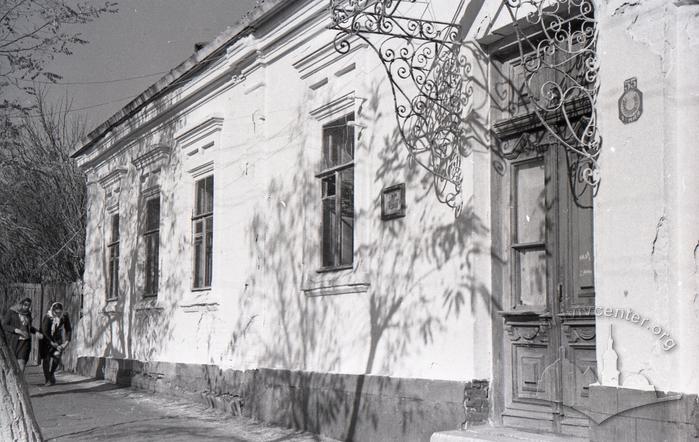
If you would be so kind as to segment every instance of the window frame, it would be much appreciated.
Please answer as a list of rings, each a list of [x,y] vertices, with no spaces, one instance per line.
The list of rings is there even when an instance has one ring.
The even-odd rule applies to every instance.
[[[356,228],[355,197],[356,182],[355,178],[356,136],[353,126],[347,123],[355,121],[355,112],[351,111],[323,125],[321,130],[322,134],[321,149],[321,163],[324,168],[314,176],[320,183],[321,222],[320,229],[320,264],[316,272],[321,273],[353,269],[355,261],[355,232]],[[351,160],[328,166],[328,161],[326,157],[326,130],[337,126],[341,122],[348,128],[352,128],[351,136],[352,150]],[[350,169],[352,175],[352,220],[351,263],[342,263],[342,205],[343,197],[342,174]],[[332,232],[332,265],[325,265],[326,243],[324,222],[325,218],[325,202],[334,199],[335,220]],[[325,186],[326,180],[333,176],[335,180],[335,193],[331,196],[326,195]]]
[[[551,252],[555,246],[556,233],[550,230],[554,227],[551,218],[552,203],[555,199],[555,189],[551,189],[551,161],[548,148],[545,152],[538,154],[523,154],[515,160],[509,160],[511,179],[509,189],[510,209],[509,213],[510,222],[509,247],[511,280],[511,303],[513,310],[530,310],[537,311],[550,309],[548,296],[549,290],[550,278],[554,263]],[[543,167],[544,175],[543,189],[544,193],[544,225],[543,239],[536,241],[520,242],[518,238],[519,234],[518,215],[518,185],[517,178],[520,170],[538,163]],[[545,252],[546,272],[544,276],[543,304],[530,305],[522,303],[521,277],[520,268],[521,257],[527,251],[541,251]]]
[[[211,289],[213,278],[213,234],[214,194],[214,175],[210,174],[197,179],[194,183],[194,205],[192,217],[192,278],[191,291],[202,291]],[[200,207],[204,205],[199,203],[199,184],[211,179],[211,193],[210,210],[199,212]],[[201,256],[197,256],[198,254],[196,245],[199,240],[202,245],[201,252]],[[198,285],[200,269],[204,272],[201,280],[203,285]],[[201,225],[201,231],[197,232],[197,225]],[[207,238],[210,240],[211,244],[207,246]],[[199,262],[198,258],[202,259],[201,264],[197,266]],[[204,192],[204,197],[206,197],[206,188]]]
[[[121,221],[119,211],[109,214],[109,233],[110,237],[107,246],[108,269],[107,282],[106,298],[107,302],[119,299],[119,272],[120,250],[120,229]]]
[[[142,234],[144,247],[144,261],[143,298],[157,298],[159,290],[160,268],[159,262],[160,256],[160,233],[161,205],[162,199],[160,193],[158,192],[153,194],[143,197],[143,213],[144,213]],[[149,203],[157,200],[158,207],[158,219],[153,228],[149,228]],[[155,245],[152,251],[149,247],[149,241],[154,241]],[[150,268],[154,266],[154,271]],[[152,256],[150,252],[154,252]]]

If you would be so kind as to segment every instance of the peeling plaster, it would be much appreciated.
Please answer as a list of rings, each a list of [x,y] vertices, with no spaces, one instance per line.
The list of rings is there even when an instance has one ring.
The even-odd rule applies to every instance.
[[[669,260],[670,238],[668,222],[664,213],[660,218],[656,226],[656,231],[655,236],[652,242],[651,259],[651,264],[653,272],[653,277],[657,287],[661,288],[667,285],[667,281],[669,277]]]
[[[628,11],[627,10],[631,9],[640,4],[640,0],[633,0],[631,1],[626,1],[617,7],[616,8],[612,14],[612,16],[622,15],[626,13]]]

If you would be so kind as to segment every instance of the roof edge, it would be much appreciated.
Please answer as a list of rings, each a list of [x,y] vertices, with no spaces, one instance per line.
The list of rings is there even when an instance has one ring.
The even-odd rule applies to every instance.
[[[257,4],[248,12],[242,16],[237,23],[229,27],[203,48],[192,55],[166,74],[101,124],[89,132],[87,136],[80,141],[80,145],[70,154],[71,158],[77,158],[85,154],[113,128],[122,122],[158,97],[166,93],[172,84],[188,75],[209,58],[239,39],[248,35],[254,30],[254,26],[258,25],[275,13],[283,6],[295,0],[258,0]]]

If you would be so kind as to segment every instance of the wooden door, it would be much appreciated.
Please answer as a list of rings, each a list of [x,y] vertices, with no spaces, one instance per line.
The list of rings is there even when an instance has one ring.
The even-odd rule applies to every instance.
[[[570,434],[587,435],[587,396],[589,383],[596,382],[593,254],[592,243],[592,190],[576,179],[574,163],[564,149],[541,128],[518,133],[503,142],[503,167],[494,180],[494,208],[501,220],[494,223],[495,251],[499,248],[500,264],[496,269],[497,286],[503,290],[501,315],[502,337],[496,348],[502,369],[500,418],[503,424]]]

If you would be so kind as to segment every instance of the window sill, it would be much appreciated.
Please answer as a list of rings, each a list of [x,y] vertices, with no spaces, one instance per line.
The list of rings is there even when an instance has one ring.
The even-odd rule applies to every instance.
[[[134,310],[138,312],[145,311],[164,311],[164,306],[158,302],[157,296],[149,296],[147,297],[145,296],[133,306]]]
[[[186,312],[195,312],[211,310],[217,310],[220,303],[219,297],[212,292],[210,288],[205,288],[203,289],[192,289],[192,291],[184,296],[182,300],[179,302],[178,307]]]
[[[323,267],[316,270],[316,273],[326,273],[337,272],[345,270],[350,270],[354,267],[351,265],[345,265],[347,266],[331,267]]]
[[[352,267],[346,268],[320,269],[305,277],[301,289],[307,297],[311,297],[330,296],[346,294],[353,294],[366,293],[369,289],[370,285],[368,276],[365,273],[353,271]]]
[[[208,287],[203,287],[191,288],[191,292],[200,292],[198,293],[205,292],[209,292],[211,291],[211,287],[210,286]]]

